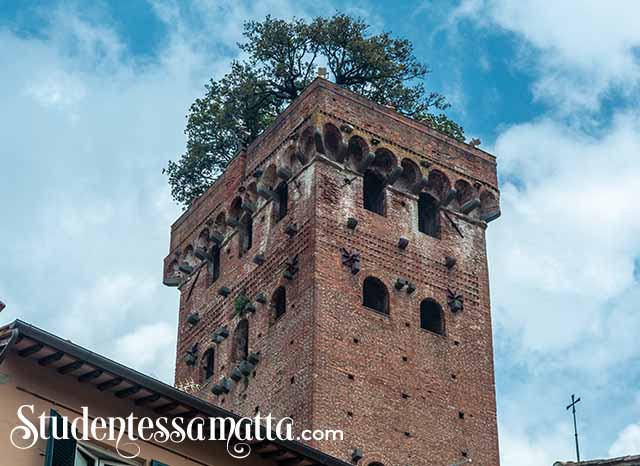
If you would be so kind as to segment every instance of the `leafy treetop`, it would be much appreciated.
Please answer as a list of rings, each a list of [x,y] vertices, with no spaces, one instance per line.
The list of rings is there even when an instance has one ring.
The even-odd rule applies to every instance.
[[[232,61],[230,72],[219,80],[210,80],[205,86],[206,94],[191,105],[187,118],[187,150],[177,162],[170,161],[166,169],[173,198],[186,207],[209,187],[224,170],[239,148],[255,139],[313,80],[319,64],[325,65],[333,76],[335,83],[380,104],[391,105],[400,113],[424,122],[458,140],[464,141],[463,128],[442,113],[449,105],[443,95],[425,90],[424,79],[430,70],[415,58],[412,45],[408,40],[392,38],[389,33],[369,34],[367,24],[361,19],[340,14],[327,18],[319,17],[309,22],[299,19],[288,21],[267,17],[262,21],[251,21],[244,24],[246,42],[238,45],[248,58],[243,61]]]

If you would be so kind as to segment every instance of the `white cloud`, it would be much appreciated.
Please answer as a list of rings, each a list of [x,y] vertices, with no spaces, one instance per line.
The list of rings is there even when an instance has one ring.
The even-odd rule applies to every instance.
[[[532,55],[525,51],[524,61],[536,77],[533,90],[536,97],[555,104],[553,111],[567,115],[578,109],[597,110],[603,98],[613,91],[625,96],[637,94],[640,74],[640,31],[634,19],[640,14],[640,4],[634,0],[618,1],[613,4],[596,0],[569,0],[551,3],[545,0],[537,0],[525,2],[514,0],[465,0],[451,13],[449,25],[453,25],[463,19],[470,19],[493,30],[497,27],[501,30],[515,34],[528,47],[537,52]]]
[[[118,362],[130,366],[142,367],[145,372],[157,377],[161,375],[165,376],[173,372],[175,360],[175,352],[170,350],[175,349],[176,339],[176,327],[164,321],[140,326],[133,331],[117,338],[113,344],[115,357]]]
[[[640,198],[640,165],[636,162],[640,149],[640,118],[633,113],[618,116],[603,137],[595,138],[576,131],[564,123],[546,119],[509,128],[499,136],[495,146],[502,179],[502,197],[503,217],[491,227],[490,239],[495,306],[500,309],[496,317],[510,332],[523,334],[522,344],[527,348],[542,351],[551,351],[571,347],[582,338],[599,336],[608,313],[603,306],[634,287],[634,261],[640,250],[640,206],[631,200]]]
[[[622,430],[609,450],[609,457],[618,457],[630,455],[636,455],[640,454],[640,424],[630,424]]]
[[[557,461],[563,458],[569,458],[570,451],[560,458],[553,454],[559,451],[566,451],[565,447],[559,432],[550,430],[542,435],[533,435],[512,430],[502,429],[501,432],[500,454],[501,464],[508,466],[551,466]]]

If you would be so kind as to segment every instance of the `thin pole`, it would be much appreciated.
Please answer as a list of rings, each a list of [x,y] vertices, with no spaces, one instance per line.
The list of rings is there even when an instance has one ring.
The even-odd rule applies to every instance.
[[[579,464],[580,460],[579,443],[578,438],[578,434],[576,416],[576,410],[575,405],[582,400],[580,398],[576,399],[573,393],[571,396],[571,403],[566,409],[572,408],[573,421],[574,425],[575,441],[577,461]]]

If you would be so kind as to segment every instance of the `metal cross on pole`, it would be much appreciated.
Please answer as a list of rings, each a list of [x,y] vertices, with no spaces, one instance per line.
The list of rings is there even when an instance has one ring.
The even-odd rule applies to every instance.
[[[571,396],[571,404],[566,407],[566,410],[572,409],[574,427],[575,437],[576,450],[577,460],[578,464],[580,461],[580,455],[579,448],[578,435],[576,417],[576,410],[575,405],[582,400],[579,398],[576,399],[573,393]]]

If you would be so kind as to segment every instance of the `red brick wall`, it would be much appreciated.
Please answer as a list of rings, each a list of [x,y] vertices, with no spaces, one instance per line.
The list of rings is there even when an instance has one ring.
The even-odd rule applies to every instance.
[[[348,461],[354,447],[364,448],[364,465],[376,460],[388,466],[451,464],[467,456],[480,465],[498,465],[491,327],[484,223],[478,209],[463,215],[456,200],[441,211],[441,238],[436,239],[417,231],[417,196],[395,186],[386,188],[386,217],[362,209],[362,174],[308,150],[306,164],[292,165],[289,214],[276,225],[272,213],[274,202],[260,198],[254,217],[254,238],[252,250],[239,257],[239,232],[226,226],[221,261],[222,275],[209,287],[204,264],[183,280],[181,295],[177,351],[176,384],[228,409],[251,416],[258,407],[262,413],[294,417],[297,429],[310,428],[344,429],[344,442],[320,442],[313,445]],[[491,155],[443,135],[319,79],[229,167],[226,173],[172,227],[171,251],[165,260],[165,280],[170,274],[168,265],[195,241],[203,228],[216,228],[212,221],[238,196],[249,196],[256,169],[267,171],[267,166],[287,164],[289,151],[309,124],[322,131],[325,123],[351,126],[341,131],[345,142],[354,135],[362,137],[373,151],[382,147],[391,151],[399,164],[404,158],[413,161],[425,177],[434,169],[446,176],[452,186],[460,179],[472,186],[472,197],[490,195],[498,197],[495,160]],[[287,314],[275,322],[269,305],[257,305],[257,312],[250,316],[250,350],[262,353],[254,375],[234,385],[230,393],[216,398],[209,392],[212,385],[234,368],[230,355],[235,324],[233,299],[243,290],[252,298],[260,290],[269,297],[283,283],[287,289]],[[361,305],[362,280],[371,274],[386,283],[390,297],[390,316],[382,316]],[[185,354],[198,341],[201,355],[210,345],[216,347],[216,370],[211,382],[198,386],[200,369],[185,365]],[[444,337],[420,329],[419,304],[425,297],[437,300],[443,306],[446,331]],[[360,252],[362,270],[355,276],[341,262],[340,247]],[[286,260],[299,253],[301,268],[292,281],[281,277]],[[455,314],[447,307],[447,288],[464,295],[464,311]],[[217,346],[210,341],[214,330],[224,323],[232,335]],[[396,291],[392,286],[398,276],[416,283],[416,292]],[[194,327],[186,322],[187,313],[198,310],[203,319]],[[290,223],[298,224],[299,232],[290,238],[283,229]],[[355,231],[345,227],[348,216],[359,220]],[[444,264],[445,255],[458,261],[450,271]],[[410,240],[405,251],[397,246],[400,235]],[[217,293],[222,285],[233,291],[225,299]],[[267,261],[259,266],[251,260],[259,252]]]

